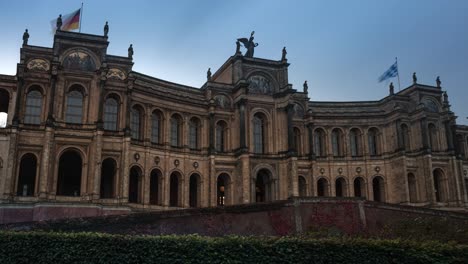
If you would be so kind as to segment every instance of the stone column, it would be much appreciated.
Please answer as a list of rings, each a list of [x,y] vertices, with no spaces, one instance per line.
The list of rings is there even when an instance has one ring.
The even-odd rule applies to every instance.
[[[17,94],[15,108],[14,116],[12,122],[13,125],[17,127],[20,122],[20,111],[21,107],[20,107],[22,100],[22,96],[23,90],[24,80],[22,77],[18,77],[17,88]]]
[[[101,75],[101,79],[99,87],[99,104],[98,113],[97,124],[97,129],[102,130],[103,130],[103,115],[104,97],[104,88],[106,80],[106,78],[105,73]]]
[[[97,130],[95,133],[95,147],[94,164],[95,162],[94,169],[94,173],[92,174],[93,178],[93,187],[92,198],[93,200],[101,198],[100,197],[100,192],[101,176],[102,156],[103,134],[103,130]]]
[[[250,201],[256,199],[251,197],[251,193],[252,177],[250,171],[249,161],[249,157],[247,153],[240,155],[240,164],[241,162],[240,171],[240,176],[242,187],[242,203],[246,204],[252,202]]]
[[[55,172],[54,170],[54,166],[50,166],[54,162],[51,162],[55,160],[53,151],[54,147],[54,131],[53,127],[47,126],[45,132],[43,149],[42,150],[39,179],[39,195],[38,193],[40,199],[46,199],[49,192],[48,187],[49,182],[53,182]]]
[[[291,154],[296,152],[297,154],[297,146],[294,146],[294,134],[292,121],[294,114],[294,106],[293,104],[289,104],[286,108],[287,116],[287,121],[288,141],[288,152]]]
[[[4,180],[4,185],[3,195],[4,199],[11,199],[14,194],[15,190],[14,191],[15,183],[15,177],[17,174],[16,170],[17,164],[17,144],[18,132],[15,127],[11,131],[10,137],[9,154],[7,164],[7,168]]]
[[[210,113],[209,116],[209,153],[214,153],[215,151],[215,130],[215,122],[214,118],[215,114],[214,113]]]
[[[297,163],[297,157],[291,157],[289,163],[289,171],[290,183],[292,188],[289,188],[289,192],[290,191],[288,195],[289,197],[294,196],[299,196],[298,183]]]
[[[428,119],[425,118],[421,119],[420,125],[422,140],[422,146],[424,149],[428,149],[429,147],[428,141],[427,126],[427,120]]]
[[[239,110],[239,118],[240,122],[239,126],[240,132],[239,134],[240,138],[240,147],[241,151],[245,151],[247,150],[246,137],[246,125],[245,108],[247,101],[248,100],[243,99],[238,102]]]
[[[397,120],[396,123],[397,142],[397,151],[405,149],[404,143],[403,141],[403,137],[401,129],[401,120]]]
[[[309,159],[315,160],[314,146],[313,129],[313,123],[308,123],[307,126],[308,130],[309,146]]]
[[[54,71],[53,70],[51,81],[50,91],[49,106],[47,119],[46,124],[48,126],[53,126],[53,122],[55,121],[54,116],[54,110],[55,96],[56,86],[57,76],[57,72],[56,71],[54,75]]]
[[[451,121],[446,121],[445,123],[444,121],[446,137],[447,143],[448,151],[453,151],[454,149],[454,133],[453,133]]]

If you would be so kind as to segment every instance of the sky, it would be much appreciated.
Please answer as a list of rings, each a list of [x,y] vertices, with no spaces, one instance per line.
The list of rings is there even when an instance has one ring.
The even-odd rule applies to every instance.
[[[124,1],[115,0],[85,1],[52,1],[0,0],[0,59],[0,74],[15,75],[24,29],[29,29],[29,45],[52,47],[53,37],[49,23],[60,14],[69,14],[84,5],[81,28],[82,33],[102,35],[105,22],[110,22],[108,54],[126,56],[129,44],[134,46],[134,71],[165,80],[199,88],[206,82],[206,70],[211,67],[213,74],[235,51],[236,38],[249,37],[251,31],[255,30],[255,41],[260,44],[255,50],[255,57],[279,60],[283,46],[287,47],[289,67],[289,82],[300,92],[305,79],[309,83],[309,98],[314,101],[356,101],[379,100],[388,95],[388,83],[378,83],[377,78],[392,65],[397,56],[402,90],[412,83],[411,74],[416,71],[419,83],[434,85],[436,77],[440,76],[443,89],[447,91],[452,109],[458,117],[457,124],[468,124],[468,54],[468,1],[464,0],[381,0],[330,0],[326,1],[300,0],[253,0],[222,1],[218,0]],[[398,81],[394,78],[395,90],[399,90]]]

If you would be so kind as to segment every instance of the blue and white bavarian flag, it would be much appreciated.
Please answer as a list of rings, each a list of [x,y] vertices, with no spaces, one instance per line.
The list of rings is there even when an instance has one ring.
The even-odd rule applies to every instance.
[[[398,74],[398,69],[397,62],[395,62],[392,66],[379,77],[378,81],[381,82],[382,82],[390,78],[396,77]]]

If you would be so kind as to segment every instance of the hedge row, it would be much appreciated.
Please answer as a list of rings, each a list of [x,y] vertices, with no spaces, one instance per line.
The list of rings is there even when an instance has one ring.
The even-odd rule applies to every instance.
[[[0,232],[0,263],[158,263],[310,263],[376,263],[380,264],[389,263],[468,263],[468,246],[433,242],[419,243],[407,241],[389,240],[336,239],[317,240],[290,237],[276,238],[235,237],[209,238],[195,235],[185,236],[128,236],[91,233],[55,233],[33,232]]]

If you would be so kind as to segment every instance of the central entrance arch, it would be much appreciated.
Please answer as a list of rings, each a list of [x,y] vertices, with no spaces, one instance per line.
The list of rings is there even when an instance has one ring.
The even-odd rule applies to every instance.
[[[177,172],[172,172],[170,178],[170,189],[169,204],[172,208],[173,207],[181,206],[181,189],[180,191],[181,174]]]
[[[117,166],[115,160],[111,158],[107,158],[102,162],[101,171],[101,178],[100,193],[100,197],[104,199],[107,198],[114,198],[114,189],[115,175],[117,168],[116,169]]]
[[[272,181],[273,183],[271,172],[267,169],[262,169],[257,172],[257,173],[255,181],[255,202],[268,202],[273,200],[273,186]]]
[[[141,201],[141,186],[142,172],[140,168],[136,166],[134,166],[130,169],[129,186],[129,203],[140,203]]]
[[[58,176],[57,187],[57,195],[68,196],[80,196],[81,192],[82,161],[80,154],[74,150],[66,150],[61,156],[59,160]]]

